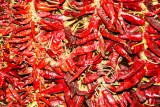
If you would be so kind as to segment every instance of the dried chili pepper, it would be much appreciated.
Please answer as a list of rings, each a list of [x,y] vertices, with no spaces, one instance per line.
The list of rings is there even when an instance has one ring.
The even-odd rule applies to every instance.
[[[148,33],[144,33],[146,34],[144,35],[147,42],[148,46],[156,55],[160,56],[159,54],[159,50],[160,50],[157,44],[149,38],[149,34]]]
[[[101,27],[100,30],[101,34],[105,37],[117,42],[124,44],[126,44],[125,41],[124,41],[121,39],[115,36],[110,34],[105,30],[103,30],[105,29]]]
[[[152,25],[156,30],[160,32],[160,27],[159,29],[160,24],[155,18],[151,17],[150,17],[145,16],[145,20],[151,24],[149,25]]]
[[[123,56],[127,58],[129,62],[132,62],[132,60],[128,54],[123,48],[124,47],[119,46],[121,45],[116,44],[115,43],[114,48],[117,52],[118,53]]]
[[[125,79],[123,83],[115,90],[118,92],[124,90],[125,90],[134,86],[137,84],[138,84],[139,81],[143,78],[145,71],[143,68],[140,72],[127,79]]]
[[[118,107],[118,105],[113,97],[108,90],[103,90],[102,93],[103,95],[111,105],[112,106],[114,107]]]
[[[140,70],[143,69],[144,65],[145,67],[145,62],[143,60],[137,59],[129,68],[126,74],[124,74],[121,76],[119,76],[119,79],[124,79],[128,78],[132,76],[138,72],[142,71]]]

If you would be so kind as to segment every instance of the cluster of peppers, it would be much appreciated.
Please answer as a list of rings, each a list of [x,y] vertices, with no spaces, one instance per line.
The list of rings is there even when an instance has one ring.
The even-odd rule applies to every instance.
[[[7,107],[15,107],[24,106],[33,107],[37,106],[42,107],[58,106],[77,107],[129,107],[146,107],[155,106],[159,107],[160,103],[160,20],[160,0],[76,0],[14,0],[8,1],[4,0],[0,0],[0,9],[2,10],[0,13],[0,51],[0,104]]]

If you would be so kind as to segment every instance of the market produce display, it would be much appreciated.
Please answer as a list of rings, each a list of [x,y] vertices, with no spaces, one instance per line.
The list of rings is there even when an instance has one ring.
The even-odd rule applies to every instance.
[[[7,107],[143,107],[160,106],[160,0],[0,0],[0,106]]]

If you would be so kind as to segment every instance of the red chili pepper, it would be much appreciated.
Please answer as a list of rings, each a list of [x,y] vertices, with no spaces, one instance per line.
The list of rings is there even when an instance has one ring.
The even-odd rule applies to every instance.
[[[111,66],[115,71],[117,63],[117,62],[119,55],[117,52],[114,52],[110,54],[111,58],[110,57]]]
[[[20,32],[19,32],[15,35],[13,36],[16,37],[23,37],[28,35],[31,34],[31,30],[29,28],[28,30],[24,30]]]
[[[20,22],[19,23],[23,25],[28,24],[30,23],[32,19],[30,18],[28,19],[24,19]]]
[[[158,68],[154,69],[147,70],[146,69],[145,76],[157,76],[158,74],[158,72],[160,68]]]
[[[20,80],[22,79],[18,74],[18,72],[14,70],[10,70],[8,73],[8,74],[13,76]]]
[[[18,19],[22,19],[31,18],[32,17],[31,13],[27,13],[29,14],[20,15],[16,15],[14,16]]]
[[[88,76],[87,75],[87,79],[86,77],[83,81],[82,80],[83,84],[87,84],[92,82],[98,79],[100,76],[101,76],[106,74],[102,71],[99,71],[95,73]]]
[[[63,78],[63,77],[53,72],[42,70],[40,70],[39,73],[41,76],[47,79],[61,78]]]
[[[149,33],[154,34],[158,34],[159,32],[149,24],[150,25],[146,25],[148,26],[144,29]]]
[[[107,100],[110,104],[111,106],[115,107],[119,107],[115,100],[108,90],[103,90],[102,93],[105,98],[106,100],[107,98]]]
[[[144,53],[146,56],[154,60],[158,63],[160,63],[160,61],[159,56],[158,58],[155,54],[148,50],[145,50]]]
[[[94,10],[90,10],[92,11],[82,11],[77,14],[76,19],[81,16],[85,15],[86,14],[92,14],[96,11]]]
[[[80,7],[84,6],[84,3],[82,2],[73,1],[69,3],[73,6],[74,4],[76,7]]]
[[[60,100],[54,100],[56,101],[52,101],[50,102],[52,106],[57,106],[66,104],[62,101]]]
[[[8,19],[9,17],[9,15],[4,15],[0,17],[0,20],[4,19]]]
[[[36,99],[39,107],[42,107],[39,100],[39,93],[36,93]]]
[[[109,30],[114,31],[113,26],[114,25],[110,25],[110,23],[105,19],[105,15],[102,9],[103,8],[97,8],[97,12],[99,16],[100,17],[107,28]]]
[[[118,76],[118,72],[117,69],[115,69],[114,74],[115,75],[111,78],[110,78],[106,75],[103,77],[105,82],[108,83],[112,83],[117,80]]]
[[[51,18],[48,16],[52,16],[51,13],[42,11],[38,13],[37,12],[37,16],[42,17],[46,17]]]
[[[153,76],[150,81],[146,83],[140,83],[139,82],[138,87],[140,90],[144,90],[154,84],[155,80],[155,78]]]
[[[138,72],[142,69],[143,69],[144,65],[145,67],[145,62],[142,60],[139,59],[135,60],[135,61],[129,68],[126,74],[124,74],[120,76],[119,75],[119,79],[124,79],[128,78],[132,76]]]
[[[154,12],[155,10],[155,8],[151,0],[144,0],[144,2],[143,2],[149,11]]]
[[[25,10],[19,8],[18,10],[20,11],[18,11],[12,10],[12,13],[15,14],[25,14],[29,13],[29,11],[25,11]]]
[[[22,101],[19,94],[16,92],[16,90],[11,87],[9,89],[12,94],[19,103],[22,104]]]
[[[150,37],[152,38],[150,39],[155,40],[160,39],[160,35],[155,35]],[[158,45],[157,41],[156,42]]]
[[[57,8],[51,7],[42,6],[38,4],[37,7],[38,10],[45,11],[52,11],[57,10]]]
[[[94,51],[96,48],[97,50],[98,44],[99,43],[95,42],[93,44],[85,46],[79,47],[72,51],[72,53],[70,55],[73,57],[77,55],[80,55],[88,53]]]
[[[3,68],[2,70],[1,68],[0,73],[2,76],[10,78],[10,77],[7,73],[3,71]]]
[[[41,27],[46,30],[54,30],[56,29],[46,24],[44,19],[40,19],[38,23],[43,26]]]
[[[144,36],[147,42],[148,46],[156,55],[160,56],[160,52],[159,54],[160,50],[160,49],[156,43],[149,38],[149,34],[147,33],[146,32]]]
[[[160,88],[159,86],[152,86],[150,87],[145,90],[144,89],[146,97],[149,98],[159,98],[160,96],[159,92]]]
[[[1,88],[5,79],[6,78],[2,75],[0,75],[0,88]]]
[[[84,98],[86,97],[82,96],[78,96],[78,98],[75,104],[76,106],[77,107],[81,107],[84,101]]]
[[[5,29],[5,31],[0,33],[2,34],[2,36],[8,35],[12,30],[13,32],[13,29]],[[4,30],[3,28],[2,30]]]
[[[57,30],[62,29],[64,28],[64,24],[63,26],[64,21],[50,21],[44,20],[45,24],[46,24],[52,27],[53,30]]]
[[[113,45],[115,42],[110,40],[109,40],[106,42],[105,42],[104,46],[105,44],[104,48],[105,52],[109,50]]]
[[[75,62],[74,62],[72,57],[70,55],[66,60],[66,62],[68,66],[71,71],[70,72],[71,74],[75,74],[73,72],[75,69]]]
[[[40,36],[42,37],[37,39],[41,42],[46,42],[47,41],[52,37],[53,33],[54,32],[50,32],[46,34],[40,33],[44,36]]]
[[[72,17],[76,17],[79,13],[79,11],[77,11],[65,10],[63,15],[65,16]]]
[[[129,32],[131,33],[139,29],[141,27],[139,26],[131,25],[130,29],[129,27]]]
[[[105,107],[105,101],[103,96],[98,96],[98,101],[99,107]]]
[[[38,5],[46,7],[56,7],[58,5],[47,4],[49,3],[40,1],[39,3],[38,1]]]
[[[19,49],[20,51],[23,50],[29,46],[32,42],[32,40],[26,43],[21,47]]]
[[[95,38],[95,37],[94,33],[92,33],[87,36],[81,39],[78,39],[74,42],[79,45],[79,44],[83,44],[91,40],[94,40]]]
[[[160,65],[158,64],[154,64],[150,62],[146,61],[146,64],[147,70],[155,69],[160,67]]]
[[[138,33],[134,33],[130,34],[131,38],[131,41],[142,41],[142,32],[136,32]],[[121,35],[119,35],[120,40],[121,39],[124,39],[129,40],[128,36],[125,34]]]
[[[63,83],[60,83],[56,85],[51,87],[50,88],[43,91],[42,92],[42,93],[47,94],[52,94],[59,93],[64,91],[63,88],[64,88]]]
[[[76,72],[75,76],[74,74],[73,76],[69,81],[69,83],[76,79],[77,77],[78,79],[78,75],[79,77],[81,73],[85,71],[84,70],[89,66],[83,66],[85,67],[80,67],[80,69]]]
[[[52,14],[46,17],[52,19],[56,20],[63,21],[64,16],[62,15],[54,15]]]
[[[143,18],[130,14],[124,12],[120,12],[121,16],[128,21],[134,24],[140,25],[144,25],[145,24],[145,20]]]
[[[124,97],[125,97],[130,104],[132,104],[132,99],[130,97],[129,93],[125,91],[126,92],[123,92]]]
[[[74,103],[72,101],[70,97],[70,91],[66,83],[64,82],[63,86],[64,84],[63,88],[64,86],[64,95],[67,106],[72,107],[73,107]]]
[[[117,101],[121,107],[126,107],[122,101],[118,98]]]
[[[126,44],[126,42],[119,38],[111,34],[110,34],[105,30],[103,30],[105,29],[101,27],[100,30],[101,34],[105,37],[114,41],[124,44]]]
[[[35,92],[37,90],[39,85],[40,79],[36,78],[33,83],[34,88]]]
[[[87,11],[93,10],[97,7],[96,4],[92,3],[83,7],[76,7],[74,4],[73,6],[76,10]]]
[[[92,88],[92,83],[88,83],[87,86],[89,92]],[[91,74],[87,69],[86,74],[86,78],[88,78]],[[82,80],[82,82],[83,82],[83,81]]]
[[[123,18],[121,16],[117,19],[119,20],[121,25],[129,39],[129,41],[131,41],[131,37],[129,33],[129,30],[128,30]],[[121,14],[121,11],[117,12],[120,14]],[[121,4],[122,4],[122,3],[121,2]]]
[[[24,30],[31,28],[31,26],[32,25],[28,24],[24,26],[22,26],[20,27],[15,30],[14,33],[17,33]]]
[[[27,38],[18,38],[6,41],[6,42],[11,43],[22,43],[27,41],[31,39],[30,37],[25,37]]]
[[[137,97],[138,97],[140,102],[142,102],[146,101],[146,99],[145,92],[140,90],[137,88],[136,93]]]
[[[118,95],[118,96],[122,103],[123,102],[125,105],[126,107],[128,104],[126,98],[121,94]]]
[[[43,101],[50,106],[52,106],[50,102],[46,99],[43,97],[39,97],[39,99]]]
[[[37,42],[35,38],[35,22],[33,21],[31,21],[31,30],[32,36],[31,36],[35,42]]]
[[[129,47],[125,46],[127,47],[124,47],[126,51],[127,50],[128,53],[132,54],[136,54],[141,52],[145,50],[144,45],[145,44],[141,44],[136,46],[137,43],[133,43],[133,42],[129,44],[128,43]]]
[[[120,45],[116,44],[115,43],[114,48],[117,52],[118,53],[128,59],[129,62],[132,62],[132,60],[130,56],[128,54]]]
[[[91,32],[93,28],[93,26],[97,19],[96,14],[93,14],[89,25],[87,30],[83,32],[80,34],[74,34],[73,32],[73,35],[79,38],[83,38],[89,35]]]
[[[132,10],[141,11],[142,9],[142,2],[134,2],[136,3],[132,2],[134,3],[123,3],[123,5],[124,7]]]
[[[104,40],[102,36],[100,36],[99,39],[99,45],[102,56],[103,57],[105,57],[104,46]]]
[[[123,83],[115,90],[118,92],[128,89],[136,85],[137,83],[138,85],[139,80],[140,82],[143,77],[145,73],[145,71],[143,68],[141,71],[129,78],[124,80]]]
[[[91,97],[92,94],[98,85],[100,83],[97,82],[92,88],[85,96],[85,98],[87,98]]]
[[[64,74],[60,68],[55,67],[54,69],[59,75],[64,76]]]
[[[17,7],[21,8],[25,10],[29,10],[30,8],[30,6],[22,4],[15,4],[11,6],[13,7]]]
[[[48,61],[44,58],[42,59],[41,59],[37,66],[37,68],[39,68],[40,69],[45,67],[48,63]]]
[[[61,47],[61,41],[65,39],[65,34],[63,29],[56,31],[53,32],[52,37],[50,43],[50,47],[52,51],[55,51],[60,49]]]
[[[152,17],[149,17],[145,16],[145,20],[158,31],[160,32],[160,26],[159,28],[160,24],[159,21]]]
[[[106,3],[102,4],[102,7],[110,18],[111,18],[111,21],[112,23],[116,20],[115,15],[114,7],[114,3],[108,2],[110,1],[105,0],[105,2]]]
[[[9,23],[8,23],[4,21],[1,21],[0,19],[0,25],[3,26],[9,26]]]
[[[155,98],[150,98],[147,100],[149,105],[152,105],[158,107],[160,103],[160,100]]]
[[[159,47],[160,45],[160,40],[157,40],[156,42]]]
[[[94,61],[97,61],[101,56],[101,54],[99,54],[94,57],[90,59],[80,62],[75,62],[76,65],[86,66],[91,65],[94,63],[96,62]]]
[[[136,91],[131,90],[132,96],[133,97],[133,101],[131,105],[131,107],[136,107],[134,106],[141,107],[137,96],[135,92]]]

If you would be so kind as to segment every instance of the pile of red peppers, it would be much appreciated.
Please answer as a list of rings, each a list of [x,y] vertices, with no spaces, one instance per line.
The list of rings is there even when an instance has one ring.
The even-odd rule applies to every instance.
[[[4,107],[152,107],[150,106],[159,107],[160,105],[160,0],[0,0],[0,105]]]

